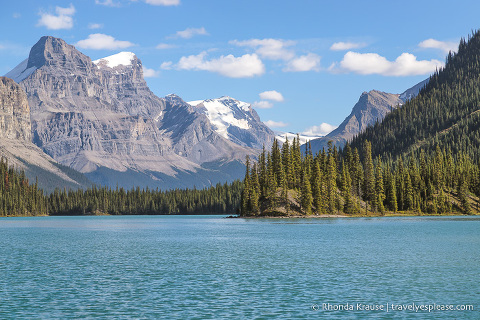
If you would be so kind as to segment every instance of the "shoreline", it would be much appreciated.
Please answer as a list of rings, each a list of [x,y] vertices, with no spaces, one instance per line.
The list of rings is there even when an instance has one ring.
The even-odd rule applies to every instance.
[[[476,217],[480,216],[480,215],[473,214],[469,215],[461,213],[435,214],[421,213],[422,214],[414,213],[390,213],[392,214],[379,215],[381,214],[361,215],[356,215],[334,214],[310,215],[298,215],[276,216],[230,216],[226,218],[233,218],[256,219],[278,219],[301,218],[309,219],[312,218],[368,218],[391,217],[444,217],[461,216]]]

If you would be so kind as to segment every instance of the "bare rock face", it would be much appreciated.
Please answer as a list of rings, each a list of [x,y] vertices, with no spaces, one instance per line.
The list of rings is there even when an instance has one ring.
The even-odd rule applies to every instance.
[[[20,86],[11,79],[4,77],[0,77],[0,138],[15,139],[25,141],[31,141],[31,135],[30,110],[28,103],[26,94]]]
[[[374,90],[367,92],[363,92],[358,101],[353,108],[351,113],[340,125],[340,126],[325,136],[311,141],[310,144],[314,153],[320,151],[324,148],[326,149],[329,141],[338,147],[342,147],[346,142],[350,140],[359,133],[364,131],[368,126],[373,125],[377,121],[381,122],[389,112],[398,106],[403,104],[404,100],[400,99],[400,94],[392,94]]]
[[[26,175],[31,181],[35,181],[35,178],[40,175],[46,179],[39,181],[39,186],[44,189],[50,191],[55,187],[65,187],[76,188],[86,186],[88,182],[86,178],[80,175],[70,176],[72,172],[67,172],[57,165],[53,159],[31,142],[31,133],[30,110],[26,94],[19,84],[11,79],[4,77],[0,77],[0,156],[4,157],[8,160],[9,164],[25,171]],[[55,182],[55,186],[51,185]]]
[[[106,181],[95,177],[97,170],[116,172],[136,172],[148,176],[155,176],[153,180],[158,180],[156,173],[175,177],[179,172],[197,172],[205,162],[238,160],[255,151],[237,145],[218,135],[212,128],[208,119],[181,99],[163,99],[156,96],[149,89],[143,77],[142,63],[133,53],[125,52],[94,61],[61,39],[43,36],[32,48],[28,58],[8,74],[19,83],[26,93],[31,108],[32,140],[49,155],[62,164],[88,174],[95,181]],[[128,181],[126,186],[140,185],[134,181]],[[115,181],[108,178],[108,184],[115,185]]]

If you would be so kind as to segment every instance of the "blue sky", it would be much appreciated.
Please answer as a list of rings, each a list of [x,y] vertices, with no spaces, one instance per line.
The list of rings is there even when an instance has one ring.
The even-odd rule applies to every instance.
[[[435,68],[442,65],[449,49],[455,49],[460,37],[465,37],[478,27],[480,3],[476,1],[409,1],[235,0],[120,0],[37,1],[2,1],[0,15],[0,74],[5,74],[28,56],[29,50],[42,35],[50,35],[64,39],[94,60],[123,51],[133,51],[143,62],[147,82],[152,91],[159,96],[175,93],[187,101],[214,98],[227,95],[253,104],[263,121],[268,123],[274,130],[321,133],[330,127],[338,125],[349,113],[363,91],[375,89],[392,93],[399,93],[428,77]]]

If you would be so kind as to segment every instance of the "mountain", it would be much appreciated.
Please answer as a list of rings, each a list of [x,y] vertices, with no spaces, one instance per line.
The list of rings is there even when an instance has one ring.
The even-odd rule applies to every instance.
[[[366,130],[367,127],[374,125],[377,121],[381,122],[389,112],[401,105],[417,96],[422,88],[428,84],[429,79],[426,79],[406,90],[400,94],[394,94],[373,90],[367,92],[363,92],[358,101],[353,108],[349,116],[334,130],[325,136],[310,141],[314,153],[327,148],[329,140],[338,147],[343,147],[347,141],[351,141],[353,137]]]
[[[31,110],[32,136],[33,142],[54,159],[60,163],[83,173],[95,183],[116,187],[146,186],[164,188],[187,187],[201,187],[238,178],[242,175],[241,171],[231,168],[240,168],[246,155],[255,153],[253,149],[235,144],[216,132],[206,115],[201,113],[178,97],[172,96],[163,99],[154,95],[148,87],[143,77],[142,63],[134,53],[124,52],[94,61],[61,39],[47,36],[40,39],[31,49],[29,57],[7,75],[17,81],[25,91]]]
[[[476,31],[467,41],[462,39],[457,53],[450,53],[447,57],[445,67],[434,73],[430,78],[424,89],[414,98],[406,102],[402,107],[387,115],[383,122],[369,128],[351,142],[351,147],[361,148],[365,140],[372,141],[372,154],[396,158],[423,149],[427,155],[436,151],[437,146],[459,159],[462,155],[467,155],[476,162],[480,155],[480,37],[480,31]]]
[[[27,177],[30,181],[34,181],[38,176],[39,186],[47,191],[52,191],[55,187],[76,188],[88,186],[90,183],[84,176],[70,169],[58,164],[49,156],[31,142],[31,132],[30,109],[25,92],[18,84],[11,79],[4,77],[0,77],[0,155],[8,160],[9,164],[13,165],[18,169],[24,170]]]
[[[261,149],[264,145],[268,147],[273,143],[275,133],[262,122],[254,109],[247,103],[226,96],[220,98],[189,102],[189,104],[195,107],[197,111],[207,116],[215,131],[221,136],[239,145],[256,149]]]
[[[419,83],[403,92],[399,97],[403,102],[405,102],[412,99],[418,95],[420,90],[425,87],[428,83],[429,79],[427,78]]]
[[[349,116],[334,130],[325,136],[311,141],[312,151],[315,153],[322,150],[322,147],[326,149],[329,141],[332,141],[334,145],[341,147],[359,133],[364,131],[368,126],[372,125],[377,121],[381,121],[385,116],[388,113],[399,105],[403,104],[403,100],[401,99],[399,94],[392,94],[374,90],[367,92],[363,92],[358,101],[353,108]]]

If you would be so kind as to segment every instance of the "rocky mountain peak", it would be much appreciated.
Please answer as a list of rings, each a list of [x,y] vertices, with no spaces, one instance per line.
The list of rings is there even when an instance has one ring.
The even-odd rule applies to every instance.
[[[66,43],[64,40],[50,36],[43,36],[31,49],[28,60],[27,69],[32,67],[39,68],[46,65],[49,66],[60,66],[64,68],[69,66],[69,64],[75,67],[85,68],[87,64],[91,64],[90,58],[84,55],[73,46]]]
[[[240,145],[260,149],[264,145],[269,146],[272,142],[276,134],[268,128],[260,119],[258,115],[249,103],[238,100],[228,96],[223,96],[219,98],[195,101],[188,102],[199,112],[206,115],[216,132],[223,137]]]

